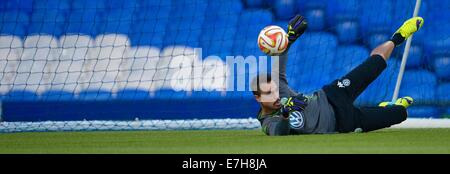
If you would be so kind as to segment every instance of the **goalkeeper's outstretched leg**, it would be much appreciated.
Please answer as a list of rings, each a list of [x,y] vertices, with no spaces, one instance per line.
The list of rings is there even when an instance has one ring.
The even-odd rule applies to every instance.
[[[260,81],[268,74],[261,74],[252,80],[252,90],[256,100],[260,103],[261,108],[257,117],[261,124],[263,132],[268,135],[311,134],[321,133],[350,132],[357,130],[368,131],[380,129],[399,123],[405,120],[407,116],[406,109],[412,102],[412,98],[404,97],[394,104],[384,103],[377,107],[371,107],[359,108],[354,106],[353,103],[358,96],[378,77],[387,66],[387,62],[394,48],[404,42],[410,35],[418,30],[423,25],[423,19],[419,17],[406,21],[394,34],[392,39],[380,45],[372,51],[369,58],[342,78],[338,79],[316,91],[311,95],[305,95],[296,92],[289,87],[286,76],[287,52],[280,55],[279,71],[278,75],[279,79],[279,85],[271,81],[270,75],[266,77],[267,81]],[[288,30],[289,43],[291,44],[300,37],[307,27],[307,20],[303,17],[298,15],[289,21]]]
[[[352,105],[356,99],[383,71],[387,67],[387,62],[394,48],[402,43],[415,32],[420,29],[423,24],[423,19],[420,17],[416,17],[408,20],[396,31],[390,40],[380,45],[373,50],[372,51],[369,58],[342,78],[336,80],[323,88],[329,100],[335,111],[338,132],[350,132],[360,128],[364,131],[370,131],[388,127],[392,125],[397,124],[403,121],[407,118],[406,108],[414,101],[409,97],[401,98],[401,101],[407,101],[407,104],[399,102],[389,105],[385,103],[379,107],[370,107],[358,108]]]

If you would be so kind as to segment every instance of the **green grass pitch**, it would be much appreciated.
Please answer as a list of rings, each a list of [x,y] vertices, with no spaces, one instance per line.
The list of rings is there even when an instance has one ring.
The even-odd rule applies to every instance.
[[[445,153],[450,154],[450,129],[388,129],[367,133],[334,134],[330,135],[308,135],[273,137],[265,136],[260,130],[211,130],[181,131],[120,131],[90,132],[39,132],[17,133],[0,133],[0,153],[116,153],[140,153],[187,154],[265,154],[270,153],[283,154],[350,153]]]

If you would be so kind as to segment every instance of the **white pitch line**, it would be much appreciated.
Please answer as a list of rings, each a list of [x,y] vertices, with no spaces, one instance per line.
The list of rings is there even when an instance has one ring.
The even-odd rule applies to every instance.
[[[450,119],[432,119],[414,118],[410,118],[405,121],[399,124],[392,126],[392,128],[450,128]]]

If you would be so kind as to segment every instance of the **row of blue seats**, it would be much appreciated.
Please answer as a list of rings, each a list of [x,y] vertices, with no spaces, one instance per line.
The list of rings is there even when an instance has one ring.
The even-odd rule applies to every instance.
[[[404,19],[412,15],[416,1],[408,0],[317,0],[313,1],[307,0],[244,0],[245,5],[250,8],[273,8],[277,17],[282,18],[286,18],[296,13],[301,13],[311,9],[324,9],[329,14],[336,14],[327,19],[329,21],[346,18],[353,18],[358,17],[355,15],[364,14],[362,15],[369,14],[366,17],[378,15],[377,21],[384,22],[381,20],[395,20]],[[450,0],[442,0],[440,1],[421,1],[421,7],[420,14],[423,14],[427,12],[432,12],[436,10],[448,10],[450,6]],[[442,15],[446,15],[444,13],[436,12]],[[393,18],[389,19],[389,18],[392,14]],[[374,8],[375,5],[378,8]]]
[[[413,105],[407,109],[408,114],[408,118],[450,118],[450,107],[429,106],[415,106]]]
[[[219,0],[208,2],[204,0],[147,0],[116,0],[112,1],[100,0],[93,1],[87,0],[3,0],[0,6],[0,10],[16,10],[18,9],[28,11],[39,9],[58,9],[62,10],[77,9],[112,9],[135,8],[144,8],[166,6],[172,6],[179,5],[183,6],[195,4],[196,5],[201,5],[210,3],[225,4],[229,3],[236,4],[243,4],[248,8],[273,8],[275,13],[280,17],[285,18],[297,12],[302,12],[307,9],[316,8],[328,9],[327,12],[340,14],[341,17],[350,14],[357,14],[363,10],[367,12],[375,12],[374,4],[378,5],[383,10],[382,13],[392,13],[396,12],[401,15],[412,14],[413,9],[416,1],[404,0],[319,0],[312,1],[306,0],[243,0],[243,3],[239,0],[229,1]],[[448,9],[450,2],[449,0],[442,0],[437,2],[433,1],[422,1],[422,9],[432,8],[433,9]],[[399,13],[393,9],[397,10],[401,9],[406,10],[411,13]]]
[[[2,0],[2,2],[0,5],[0,10],[18,10],[25,11],[29,12],[33,10],[39,10],[43,9],[50,10],[62,10],[60,11],[77,10],[91,9],[102,10],[117,9],[138,8],[147,8],[153,6],[170,6],[171,2],[172,1],[178,2],[182,3],[182,1],[188,2],[194,4],[196,1],[174,0],[119,0],[108,1],[106,0],[51,0]]]
[[[287,21],[274,21],[271,11],[265,10],[245,10],[241,15],[237,9],[236,14],[227,16],[218,19],[200,16],[183,20],[176,18],[172,20],[168,17],[149,17],[150,15],[138,13],[136,18],[130,13],[116,13],[105,15],[94,15],[97,13],[76,12],[67,16],[57,13],[46,12],[38,13],[31,17],[31,23],[28,22],[28,17],[22,13],[8,12],[0,13],[4,20],[0,24],[0,33],[24,36],[39,33],[43,33],[58,36],[68,33],[78,33],[96,35],[103,33],[122,33],[130,35],[132,45],[151,45],[155,46],[176,45],[186,45],[194,47],[203,46],[208,52],[215,53],[234,49],[241,53],[246,52],[257,53],[254,42],[260,29],[270,24],[275,24],[286,27]],[[359,28],[359,22],[351,21],[339,21],[333,30],[340,44],[364,44],[371,48],[388,39],[393,31],[371,33]],[[425,55],[449,55],[450,40],[445,39],[449,37],[445,29],[450,27],[450,22],[426,25],[422,31],[418,33],[414,40],[414,45],[422,46]],[[318,9],[306,12],[307,17],[311,19],[310,31],[324,31],[324,19],[323,10]],[[393,30],[399,26],[387,25]],[[431,39],[422,40],[425,36]],[[169,27],[169,21],[176,21],[171,23]],[[239,44],[237,47],[232,44]]]
[[[250,33],[249,31],[238,31],[242,29],[230,28],[218,29],[223,32],[212,33],[210,28],[200,28],[197,30],[191,31],[186,34],[181,31],[166,32],[162,27],[157,27],[153,25],[142,23],[135,26],[142,30],[154,27],[151,31],[145,31],[141,32],[137,31],[129,33],[129,37],[131,38],[132,45],[149,45],[161,47],[165,45],[178,45],[180,44],[195,47],[203,47],[207,53],[207,55],[216,54],[227,53],[231,51],[241,54],[246,55],[254,54],[259,52],[255,44],[256,36],[241,37],[239,32]],[[66,33],[62,32],[63,27],[49,26],[42,26],[40,25],[32,26],[25,33],[25,28],[17,27],[13,25],[6,27],[0,28],[0,34],[7,35],[17,35],[25,38],[24,33],[35,34],[48,34],[58,36],[64,34],[70,34],[76,33],[85,34],[90,32],[93,28],[77,26],[76,25],[68,24]],[[448,48],[450,45],[450,40],[443,38],[446,40],[431,40],[427,42],[428,47],[420,45],[420,43],[414,42],[412,49],[412,52],[417,53],[417,56],[446,56],[450,55]],[[367,42],[363,43],[365,45],[369,48],[372,49],[381,43],[389,39],[390,36],[386,34],[372,34],[367,37]],[[122,28],[122,32],[118,31],[118,27],[123,24],[118,23],[113,23],[116,27],[103,30],[103,32],[99,32],[96,34],[111,33],[127,33],[125,28]],[[420,64],[422,60],[414,62],[415,66]],[[344,36],[337,34],[338,41]],[[14,30],[12,32],[4,31],[10,29]],[[347,43],[350,44],[360,44],[358,43]],[[103,26],[108,26],[108,24],[104,24]],[[162,20],[160,23],[164,23]]]
[[[121,99],[130,99],[135,100],[155,98],[179,99],[196,98],[204,99],[205,98],[223,98],[246,97],[251,96],[251,92],[247,91],[241,92],[235,92],[229,91],[225,92],[219,91],[194,91],[190,92],[182,91],[176,91],[169,89],[160,90],[153,92],[141,89],[123,89],[114,93],[110,91],[98,89],[82,90],[78,95],[71,92],[58,90],[53,90],[47,91],[39,95],[31,91],[23,90],[12,90],[4,94],[0,95],[0,99],[6,101],[50,100],[50,101],[83,99],[84,100],[108,100],[116,98]],[[438,84],[432,74],[426,71],[407,71],[404,77],[400,92],[400,96],[411,96],[416,99],[416,103],[423,104],[450,104],[450,83],[444,83]],[[361,96],[357,102],[362,105],[372,105],[378,102],[388,100],[395,86],[396,73],[387,70],[376,80],[368,88]],[[309,94],[334,80],[325,76],[315,74],[309,78],[300,77],[295,79],[291,79],[290,83],[291,87],[300,92]],[[315,80],[315,83],[310,79],[322,76],[323,80]]]
[[[63,101],[82,100],[105,101],[117,99],[118,100],[140,100],[157,99],[180,100],[193,99],[191,98],[200,99],[224,99],[243,98],[247,98],[251,96],[251,92],[247,91],[236,92],[226,91],[192,91],[188,92],[184,91],[177,91],[170,89],[162,89],[154,92],[150,92],[146,90],[140,89],[123,89],[118,91],[114,94],[110,91],[98,89],[99,90],[95,90],[84,90],[77,94],[71,92],[58,90],[52,90],[46,91],[39,95],[33,92],[26,90],[12,90],[0,96],[0,100],[7,101],[16,101],[20,102],[27,101]]]
[[[330,72],[342,71],[347,72],[367,58],[370,52],[366,47],[359,45],[339,45],[336,37],[330,33],[320,32],[315,32],[313,33],[306,33],[299,41],[292,45],[289,51],[289,57],[288,70],[292,64],[292,68],[296,68],[288,71],[289,72],[298,72],[299,75],[304,74],[308,75],[308,71],[312,71],[319,70],[326,74]],[[450,80],[450,56],[448,55],[437,56],[432,57],[425,54],[422,46],[415,45],[410,48],[406,69],[425,69],[432,70],[438,78],[444,81]],[[401,58],[403,51],[399,48],[391,57],[399,59]],[[381,44],[385,41],[379,40],[377,44]],[[317,68],[311,69],[311,67],[319,67]],[[336,71],[333,67],[338,68]],[[338,64],[341,66],[333,66]],[[398,72],[398,68],[394,70]]]
[[[26,102],[22,103],[8,102],[2,104],[2,121],[10,122],[19,121],[68,121],[91,120],[134,120],[138,118],[142,120],[150,119],[154,120],[167,119],[209,119],[248,118],[253,116],[258,113],[259,108],[258,104],[252,98],[246,98],[242,99],[237,98],[229,100],[216,100],[212,101],[204,100],[146,100],[128,101],[118,100],[98,102],[85,101],[49,102]],[[418,117],[423,118],[449,118],[450,114],[450,107],[422,106],[412,106],[408,108],[408,118]]]
[[[288,72],[295,73],[291,76],[305,75],[305,77],[310,77],[310,72],[319,73],[328,76],[327,74],[332,73],[331,75],[334,79],[335,72],[347,72],[367,58],[370,52],[366,47],[359,45],[338,45],[337,38],[332,34],[324,32],[313,32],[304,34],[301,39],[292,46],[289,52]],[[406,68],[411,70],[418,69],[422,69],[431,70],[438,79],[442,81],[450,81],[450,55],[442,56],[429,57],[424,54],[423,47],[414,45],[410,50]],[[235,55],[264,55],[256,46],[254,42],[250,44],[246,43],[231,43],[227,42],[223,45],[206,42],[201,44],[203,51],[202,56],[206,57],[210,55],[217,55],[225,61],[226,56]],[[392,55],[393,59],[399,59],[402,55],[401,48],[400,51]],[[331,66],[339,63],[340,66]],[[317,67],[312,69],[309,67]],[[398,69],[393,70],[398,72]]]
[[[325,33],[314,33],[312,34],[305,34],[304,39],[293,45],[289,52],[289,56],[287,66],[289,77],[296,77],[296,79],[292,79],[292,83],[298,83],[295,81],[301,81],[302,84],[308,83],[318,88],[317,84],[322,85],[321,83],[317,83],[317,81],[323,81],[327,82],[338,77],[343,75],[348,72],[353,68],[361,63],[369,56],[369,50],[362,46],[358,45],[350,45],[338,46],[335,39],[332,35]],[[437,79],[434,81],[443,82],[450,81],[450,57],[435,57],[432,59],[425,58],[421,53],[421,49],[417,46],[413,46],[410,51],[410,54],[406,66],[407,70],[432,70],[428,73],[432,74],[430,79]],[[224,55],[239,55],[239,52],[223,51]],[[398,63],[402,54],[395,56],[395,54],[391,60]],[[388,71],[392,72],[398,72],[399,67],[393,66],[389,66],[395,68]],[[203,57],[211,56],[203,49]],[[0,61],[5,62],[4,57],[0,57]],[[225,61],[226,56],[222,56],[223,61]],[[254,52],[261,52],[258,50],[254,50]],[[65,60],[65,62],[69,62],[71,60]],[[9,83],[14,83],[14,79]],[[411,81],[418,80],[416,79],[411,79]],[[321,77],[314,78],[319,75]],[[27,75],[22,73],[22,76]],[[105,71],[101,69],[100,71]],[[33,85],[37,84],[29,84]]]
[[[340,20],[356,20],[357,18],[365,32],[384,31],[390,32],[390,24],[395,21],[402,21],[411,15],[415,3],[413,1],[403,0],[396,1],[388,0],[375,1],[373,0],[339,0],[309,2],[289,0],[276,0],[267,4],[273,5],[275,17],[282,20],[290,18],[296,13],[303,13],[308,16],[319,20],[311,20],[311,28],[313,29],[324,24],[319,21],[327,21],[324,23],[335,25]],[[76,12],[84,11],[87,12],[98,11],[98,9],[105,9],[112,10],[123,9],[127,10],[124,14],[128,14],[131,10],[136,11],[140,14],[146,14],[148,10],[155,17],[166,17],[171,16],[180,17],[178,8],[182,9],[184,16],[190,16],[194,14],[199,14],[199,17],[205,16],[205,10],[208,9],[208,15],[216,13],[216,11],[225,11],[228,15],[237,13],[242,8],[242,4],[240,0],[228,1],[212,1],[212,2],[193,0],[153,1],[149,1],[131,0],[133,1],[117,0],[112,2],[100,1],[63,1],[53,0],[14,4],[15,1],[8,0],[1,8],[0,6],[1,11],[21,9],[22,4],[26,6],[22,9],[32,9],[38,11],[50,11],[53,9],[67,10],[71,9]],[[445,16],[449,13],[440,13],[438,9],[446,8],[449,1],[447,0],[441,3],[429,2],[423,2],[420,14],[432,18],[442,18],[445,20]],[[245,1],[248,7],[269,8],[262,6],[255,6],[253,2]],[[371,8],[376,3],[383,11],[379,12],[378,8]],[[325,15],[327,15],[327,18],[320,18]],[[35,4],[31,7],[28,7],[30,4]]]
[[[149,94],[143,91],[131,90],[123,90],[118,92],[116,97],[111,101],[112,94],[105,91],[85,91],[81,93],[76,97],[70,93],[58,91],[49,91],[39,96],[29,92],[17,91],[13,95],[18,95],[28,99],[28,102],[13,100],[4,100],[3,103],[6,115],[8,119],[12,119],[12,115],[18,115],[9,113],[12,111],[21,113],[25,107],[36,111],[45,110],[45,112],[36,112],[42,115],[48,120],[69,119],[58,114],[62,110],[64,114],[73,113],[70,115],[87,116],[84,114],[79,115],[68,111],[71,110],[79,112],[81,108],[91,107],[91,113],[103,112],[108,115],[109,111],[96,107],[108,107],[108,103],[113,104],[119,102],[120,108],[129,108],[133,105],[148,101],[156,104],[163,105],[157,107],[168,107],[167,104],[171,105],[184,103],[177,107],[187,107],[183,112],[189,112],[198,113],[200,108],[204,113],[207,110],[218,110],[209,108],[210,107],[231,108],[236,108],[231,104],[237,101],[241,102],[245,105],[257,107],[254,101],[253,103],[249,92],[209,92],[203,91],[192,92],[190,99],[185,97],[186,94],[169,90],[162,90],[156,93],[154,97],[150,97]],[[424,105],[416,104],[408,108],[408,113],[410,118],[414,118],[418,117],[423,118],[438,118],[450,116],[450,108],[447,104],[442,106],[436,105]],[[56,118],[47,119],[48,115],[51,115],[48,109],[55,106],[55,102],[58,102],[57,106],[59,111],[55,113]],[[252,114],[256,113],[253,109],[247,108],[243,108],[241,115]],[[165,111],[156,107],[154,111],[165,113]],[[154,105],[147,105],[147,107],[139,107],[135,109],[141,108],[154,107]],[[18,114],[19,118],[30,115]],[[74,106],[82,107],[77,109],[73,109]],[[36,117],[26,117],[25,119],[30,119]],[[185,104],[191,104],[188,108]],[[64,101],[70,103],[65,105]],[[35,106],[45,106],[44,108]],[[201,109],[207,105],[209,107]],[[26,121],[24,120],[14,120],[17,121]],[[225,93],[227,97],[223,97]],[[12,110],[9,108],[17,108]],[[373,107],[376,103],[371,105]],[[226,109],[219,109],[223,111]],[[119,116],[119,118],[124,116]]]

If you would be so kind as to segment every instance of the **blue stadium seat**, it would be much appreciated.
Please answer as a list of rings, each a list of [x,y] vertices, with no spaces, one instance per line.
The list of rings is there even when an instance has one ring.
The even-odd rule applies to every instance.
[[[438,77],[441,79],[450,80],[450,56],[446,56],[448,57],[437,57],[435,58],[433,63],[432,66],[434,69],[436,73],[437,77]]]
[[[205,57],[209,55],[216,55],[224,59],[226,55],[231,55],[232,50],[233,46],[234,38],[237,28],[237,23],[239,19],[241,10],[242,10],[242,5],[240,0],[234,0],[230,1],[210,1],[208,6],[209,11],[211,11],[205,18],[203,25],[202,33],[200,37],[200,45],[203,49],[203,56]]]
[[[361,28],[361,32],[368,34],[378,32],[384,32],[388,33],[392,32],[391,30],[393,15],[392,16],[393,10],[392,0],[365,0],[360,2],[360,7],[361,13],[353,13],[356,14],[360,14],[359,21]],[[382,12],[379,10],[382,9]],[[401,21],[400,24],[401,26]]]
[[[401,25],[401,21],[405,21],[410,18],[411,18],[414,12],[414,8],[416,4],[416,1],[404,0],[394,0],[393,3],[393,9],[400,10],[401,8],[401,12],[394,13],[394,20],[392,21],[398,22],[398,26],[394,26],[397,27]],[[430,19],[432,18],[428,18],[423,15],[426,15],[428,11],[428,5],[429,1],[422,1],[420,4],[420,6],[419,15],[424,17],[426,19],[425,20]],[[414,39],[415,41],[417,40],[415,39]]]
[[[183,20],[181,19],[190,20],[194,19],[196,20],[201,18],[201,19],[205,18],[205,14],[208,4],[208,0],[172,0],[171,6],[172,5],[170,18],[177,20]]]
[[[256,37],[254,40],[250,40],[250,39],[242,41],[243,42],[234,42],[232,47],[233,49],[233,56],[244,56],[244,58],[247,56],[257,56],[255,57],[262,56],[267,56],[258,48],[257,41]]]
[[[150,99],[150,95],[149,91],[140,89],[122,89],[117,92],[117,96],[116,99],[121,100],[141,100]]]
[[[429,26],[426,27],[426,42],[424,42],[424,45],[427,52],[427,54],[431,54],[433,56],[443,56],[450,55],[450,43],[450,34],[447,29],[450,28],[450,23],[438,22],[437,20],[434,24],[432,20]]]
[[[247,7],[252,8],[260,8],[265,6],[266,4],[267,6],[267,1],[269,0],[244,0],[244,3]]]
[[[143,0],[138,0],[138,4],[135,4],[142,10],[149,9],[162,8],[160,9],[170,8],[173,0],[159,0],[155,1]],[[161,10],[161,12],[165,11],[166,10]]]
[[[166,34],[166,26],[169,22],[169,18],[171,17],[172,1],[168,0],[166,1],[160,1],[156,3],[153,1],[139,1],[140,5],[139,12],[135,11],[133,18],[133,21],[131,29],[132,34],[130,34],[131,44],[134,45],[151,45],[159,47],[163,47],[165,32]]]
[[[330,69],[332,68],[325,68],[327,69],[322,69],[315,71],[311,72],[297,73],[299,72],[295,73],[301,75],[290,75],[289,73],[293,73],[292,72],[288,72],[288,81],[289,86],[294,90],[300,93],[310,95],[314,92],[320,89],[325,85],[331,83],[333,79],[331,78],[330,73]]]
[[[0,3],[0,11],[12,11],[16,10],[24,12],[28,12],[32,11],[32,8],[33,0],[2,0],[2,3]]]
[[[140,1],[141,5],[141,9],[139,11],[135,11],[133,15],[133,19],[131,30],[130,39],[132,45],[150,45],[159,47],[163,47],[164,38],[166,31],[166,26],[169,22],[169,18],[171,14],[172,5],[170,0],[166,1],[160,1],[157,3],[151,3],[148,1]]]
[[[111,2],[104,0],[73,0],[71,6],[73,11],[74,10],[88,10],[103,11],[107,9],[106,4]]]
[[[313,9],[306,11],[305,16],[305,17],[308,21],[308,30],[311,31],[319,31],[324,29],[325,23],[325,12],[323,9],[317,8],[319,9]],[[284,24],[287,25],[287,24],[288,23]]]
[[[0,33],[4,34],[13,35],[24,36],[25,34],[25,28],[29,23],[29,18],[27,14],[23,12],[17,11],[8,11],[6,12],[0,12]]]
[[[48,90],[50,91],[46,91],[40,95],[40,100],[47,101],[67,101],[74,100],[75,98],[74,94],[70,92],[66,91],[56,90]]]
[[[359,26],[357,22],[355,21],[345,20],[343,21],[338,23],[336,29],[337,36],[340,43],[348,44],[349,43],[354,43],[359,39],[358,37],[359,35],[358,30]]]
[[[224,59],[232,53],[234,40],[233,36],[235,35],[236,29],[237,28],[231,28],[219,29],[215,31],[221,31],[219,32],[204,32],[202,36],[201,34],[200,41],[200,45],[202,49],[203,47],[203,57],[205,57],[211,55],[216,55]]]
[[[104,21],[101,21],[101,27],[99,32],[105,34],[111,33],[124,34],[128,34],[130,33],[133,14],[134,9],[126,9],[124,10],[116,10],[105,13],[105,16]]]
[[[289,22],[290,21],[284,20],[280,21],[274,21],[273,20],[272,25],[274,25],[278,26],[282,28],[286,31],[288,31],[287,27]],[[308,26],[309,28],[311,24],[309,22]]]
[[[398,74],[398,70],[400,66],[400,61],[396,59],[389,59],[387,67],[375,81],[371,83],[363,93],[359,96],[355,102],[356,105],[363,106],[377,106],[380,102],[387,101],[391,101],[394,89],[395,89],[396,81]]]
[[[62,35],[64,31],[63,30],[63,26],[56,23],[31,23],[28,27],[28,35],[44,34],[51,35],[58,37]]]
[[[309,94],[311,92],[318,89],[324,85],[332,81],[331,71],[332,73],[333,69],[330,62],[333,62],[334,56],[334,52],[332,52],[332,56],[324,56],[320,58],[316,59],[308,58],[308,56],[300,57],[295,58],[300,60],[295,61],[291,60],[292,56],[288,59],[287,72],[287,77],[289,85],[294,89],[300,92]],[[317,67],[313,69],[307,67],[311,67],[313,66]]]
[[[447,83],[439,84],[436,91],[436,96],[440,104],[450,104],[450,84],[448,81]]]
[[[195,99],[205,100],[206,99],[224,99],[225,93],[224,91],[193,91],[190,97],[190,98]]]
[[[238,113],[243,113],[244,110],[247,114],[243,114],[246,115],[257,114],[258,111],[260,107],[258,103],[256,101],[251,91],[227,91],[225,96],[226,96],[223,101],[225,103],[239,103],[239,105],[231,105],[223,107],[224,106],[220,106],[221,109],[225,110],[229,113],[231,117],[236,117],[231,115],[242,115]],[[243,118],[248,118],[248,116],[244,116]],[[213,109],[217,109],[219,108],[215,108]]]
[[[425,19],[433,19],[433,21],[429,21],[429,22],[434,23],[442,23],[440,22],[446,23],[447,20],[450,16],[450,14],[446,13],[443,13],[443,11],[447,11],[448,10],[450,5],[445,3],[445,1],[441,1],[437,3],[435,2],[427,1],[425,2],[432,5],[430,9],[427,9],[426,13],[421,13]],[[422,10],[422,5],[421,7],[421,12]],[[426,5],[428,4],[424,4]]]
[[[296,15],[296,1],[294,0],[273,0],[275,1],[273,4],[274,8],[274,12],[275,16],[279,19],[289,19]]]
[[[36,10],[56,11],[66,11],[70,10],[70,0],[37,0],[33,1],[33,11]]]
[[[435,9],[440,9],[438,10],[444,9],[448,9],[448,8],[450,5],[450,0],[442,0],[440,1],[427,1],[427,3],[429,3],[430,8]]]
[[[436,88],[437,80],[436,76],[431,72],[424,70],[406,70],[402,82],[399,96],[409,96],[413,97],[418,104],[428,104],[436,102],[435,92]]]
[[[156,91],[155,92],[153,98],[157,99],[168,100],[168,99],[173,100],[179,100],[186,99],[187,97],[186,91],[176,91],[172,89],[161,89]]]
[[[310,9],[317,9],[319,8],[324,10],[326,9],[329,2],[329,0],[313,0],[315,1],[307,0],[297,0],[297,5],[296,5],[299,9],[297,10],[301,13]]]
[[[371,50],[375,48],[379,45],[385,42],[390,39],[390,36],[388,34],[380,33],[374,33],[376,34],[372,34],[367,37],[363,37],[363,38],[367,38],[367,41],[365,41],[366,44]]]
[[[133,22],[144,22],[147,20],[167,20],[171,17],[172,1],[173,0],[159,0],[159,2],[155,3],[155,1],[139,0],[140,4],[138,9],[134,11],[133,15],[133,20],[137,20]]]
[[[3,96],[3,100],[6,101],[34,101],[38,99],[38,95],[35,93],[30,91],[24,90],[12,90],[8,92]]]
[[[88,35],[93,36],[95,36],[99,33],[99,29],[101,25],[100,21],[102,20],[102,12],[101,12],[94,10],[79,10],[77,11],[71,11],[67,16],[66,29],[65,33],[68,34],[79,34],[79,33]]]
[[[59,37],[58,36],[62,35],[65,22],[65,14],[64,14],[60,12],[52,11],[38,10],[34,10],[32,14],[31,15],[31,21],[28,27],[28,30],[27,35],[40,34],[42,33],[52,35]]]
[[[205,17],[207,5],[208,4],[206,0],[195,1],[191,0],[178,0],[177,2],[172,3],[171,15],[169,20],[172,22],[170,27],[167,28],[167,31],[164,37],[164,46],[175,45],[184,45],[193,47],[197,47],[200,45],[199,40],[202,33],[202,27]]]
[[[244,10],[239,19],[239,23],[242,24],[270,24],[273,20],[274,18],[271,12],[271,11],[259,9],[254,9],[256,10]]]
[[[310,33],[306,32],[302,37],[302,39],[297,40],[291,47],[289,54],[292,58],[289,60],[295,60],[299,61],[299,63],[307,61],[315,61],[330,60],[334,59],[335,54],[335,50],[337,46],[337,38],[333,35],[329,33],[325,32],[314,32]]]
[[[227,100],[229,99],[232,100],[236,100],[249,99],[254,100],[254,97],[251,91],[227,91],[225,95]]]
[[[339,21],[346,20],[356,20],[359,14],[361,14],[359,11],[361,6],[361,4],[360,6],[361,1],[355,0],[329,0],[331,1],[327,1],[327,22],[329,26],[335,26]],[[363,12],[366,13],[366,11]]]
[[[0,18],[1,22],[6,23],[16,23],[24,25],[27,25],[29,21],[30,18],[28,17],[27,13],[15,10],[13,11],[4,11],[0,12]]]
[[[112,93],[109,91],[98,89],[86,89],[88,90],[84,90],[79,93],[78,98],[80,100],[93,101],[106,100],[110,100],[114,97],[112,97]]]
[[[36,22],[46,23],[50,23],[50,22],[62,24],[66,21],[66,14],[62,12],[53,11],[41,10],[34,10],[31,14],[31,20],[29,21],[33,22],[38,23]]]
[[[413,45],[412,45],[409,52],[407,61],[406,68],[411,69],[415,68],[419,68],[419,67],[424,65],[423,56],[422,57],[423,53],[422,48],[421,46]]]
[[[369,51],[364,47],[356,45],[351,45],[347,46],[341,46],[337,47],[336,52],[335,60],[337,60],[335,64],[334,65],[334,72],[342,76],[348,73],[349,72],[354,68],[359,65],[369,57]]]
[[[245,12],[244,10],[239,18],[238,25],[238,31],[236,34],[236,40],[240,39],[254,39],[255,42],[259,33],[263,28],[272,23],[273,18],[274,18],[271,12],[267,10],[245,10]]]
[[[324,85],[331,82],[333,69],[333,65],[335,62],[335,56],[337,44],[337,40],[335,36],[329,33],[323,32],[314,32],[312,33],[305,33],[300,40],[297,40],[291,48],[288,54],[289,56],[287,68],[289,83],[292,83],[293,88],[300,91],[308,93],[318,89]]]
[[[235,37],[234,36],[233,54],[238,55],[242,55],[246,56],[250,54],[253,55],[263,55],[259,49],[257,45],[257,40],[259,32],[265,27],[273,23],[273,16],[271,12],[267,10],[245,10],[241,15],[239,19],[238,26]]]
[[[0,23],[0,35],[15,35],[23,38],[26,34],[26,30],[25,26],[16,24],[6,25],[6,23]]]
[[[408,113],[408,118],[441,118],[441,112],[439,108],[440,107],[432,106],[412,106],[407,109]]]
[[[232,16],[236,15],[240,15],[240,13],[243,9],[243,5],[241,0],[218,0],[214,1],[208,1],[208,5],[207,10],[208,8],[209,14],[205,17],[207,18],[211,16],[212,16],[215,18],[227,17],[231,15]]]
[[[106,3],[107,8],[110,10],[125,9],[130,10],[134,10],[134,9],[139,7],[139,0],[115,0],[111,1],[108,1],[108,3]],[[153,3],[155,3],[154,1]]]
[[[403,82],[407,82],[405,83],[411,82],[416,83],[419,85],[436,85],[437,83],[437,79],[434,73],[431,72],[426,70],[406,70],[403,78]]]
[[[154,46],[161,47],[163,46],[164,38],[166,31],[166,26],[168,22],[168,20],[159,20],[155,21],[154,20],[150,21],[145,21],[133,24],[132,29],[132,33],[130,36],[131,44],[140,46],[145,45],[150,45]]]
[[[428,5],[429,5],[428,16],[425,17],[429,18],[434,20],[432,22],[440,23],[444,23],[448,24],[448,20],[447,20],[450,16],[450,14],[444,12],[447,11],[449,11],[448,10],[450,6],[450,1],[448,0],[443,0],[441,1],[427,1]]]
[[[183,21],[172,23],[171,22],[171,27],[168,27],[164,37],[163,45],[165,46],[174,45],[183,45],[193,47],[198,47],[200,44],[200,37],[202,34],[202,23],[204,23],[200,20],[194,20],[196,21],[189,20],[185,20],[187,21]]]

